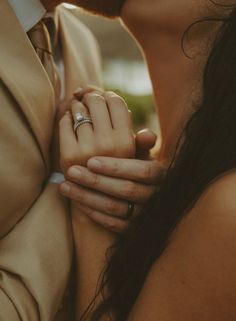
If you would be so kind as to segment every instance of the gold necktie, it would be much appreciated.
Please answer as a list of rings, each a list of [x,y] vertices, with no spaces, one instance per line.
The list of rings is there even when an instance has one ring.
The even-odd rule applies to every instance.
[[[58,102],[60,98],[60,80],[55,63],[53,58],[52,49],[49,33],[46,26],[43,22],[44,21],[41,21],[35,25],[28,33],[29,38],[46,71],[48,75],[54,89],[55,93],[56,101]]]

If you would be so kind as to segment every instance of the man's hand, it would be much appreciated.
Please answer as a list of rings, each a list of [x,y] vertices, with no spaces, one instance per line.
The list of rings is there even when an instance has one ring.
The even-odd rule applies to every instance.
[[[151,196],[163,178],[165,171],[165,167],[156,160],[147,160],[150,148],[153,147],[156,141],[156,136],[151,132],[147,130],[137,134],[136,141],[137,149],[139,158],[146,158],[146,160],[136,159],[124,159],[108,157],[94,157],[89,160],[86,167],[78,166],[74,166],[69,169],[67,173],[67,177],[70,182],[70,189],[66,193],[62,190],[63,194],[75,201],[79,209],[97,223],[115,232],[120,233],[124,231],[129,225],[129,221],[124,219],[128,211],[128,206],[129,202],[135,204],[134,211],[134,215],[138,215],[141,209]]]

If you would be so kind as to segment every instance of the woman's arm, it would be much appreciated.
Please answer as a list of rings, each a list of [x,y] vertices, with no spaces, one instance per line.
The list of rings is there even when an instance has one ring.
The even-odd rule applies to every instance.
[[[62,119],[60,123],[60,138],[61,164],[66,177],[68,178],[68,168],[74,164],[79,164],[85,166],[89,158],[96,155],[129,158],[135,157],[135,138],[132,129],[132,124],[130,114],[124,101],[118,96],[113,93],[107,93],[103,95],[97,93],[85,94],[83,102],[73,101],[72,106],[72,113],[74,120],[76,113],[80,113],[87,117],[91,117],[92,124],[86,123],[78,127],[76,133],[73,130],[73,124],[71,116],[67,113]],[[73,224],[77,263],[77,270],[80,271],[77,275],[77,307],[78,319],[88,306],[95,295],[97,283],[99,277],[105,264],[105,254],[106,250],[113,242],[116,236],[91,221],[88,217],[84,215],[83,210],[79,204],[74,202],[72,205],[72,220]],[[72,195],[78,187],[72,183],[68,183],[64,185],[63,193]],[[82,190],[79,193],[81,198],[85,197]]]
[[[81,320],[81,317],[90,305],[96,296],[96,292],[99,288],[99,279],[108,260],[107,250],[114,242],[116,235],[108,230],[97,224],[87,217],[78,207],[74,206],[72,209],[74,240],[76,256],[76,273],[77,277],[76,282],[76,321]],[[102,299],[101,292],[91,306],[96,307]],[[89,320],[94,309],[92,308],[86,316],[86,320]]]
[[[138,215],[141,209],[156,188],[156,184],[161,182],[166,170],[166,166],[155,159],[151,159],[150,150],[155,144],[158,138],[149,128],[138,132],[135,136],[136,154],[136,159],[124,158],[125,159],[110,157],[98,157],[91,159],[87,162],[87,167],[79,166],[78,159],[82,152],[77,149],[77,156],[74,152],[75,159],[70,159],[71,164],[76,164],[70,168],[67,168],[67,177],[69,181],[74,183],[78,186],[75,198],[77,203],[83,207],[83,211],[95,222],[117,233],[123,233],[128,226],[128,222],[123,219],[128,214],[128,205],[133,203],[134,207],[133,215]],[[103,95],[103,91],[97,88],[86,87],[75,92],[76,99],[82,101],[86,94],[94,92]],[[96,166],[97,162],[94,166],[94,160],[99,161],[101,166]],[[107,154],[112,156],[112,152]]]

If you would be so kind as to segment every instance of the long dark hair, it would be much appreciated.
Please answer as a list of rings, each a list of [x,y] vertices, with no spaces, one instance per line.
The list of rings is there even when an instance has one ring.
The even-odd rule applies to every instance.
[[[180,220],[194,205],[208,185],[217,177],[223,173],[236,167],[236,8],[232,6],[229,14],[222,20],[222,24],[215,40],[205,68],[203,81],[202,96],[200,105],[191,117],[186,126],[181,141],[181,145],[176,153],[160,189],[151,198],[140,216],[135,219],[128,232],[121,236],[111,250],[112,254],[103,276],[103,286],[109,294],[95,311],[91,320],[98,321],[106,313],[112,312],[113,318],[117,321],[126,321],[131,310],[144,283],[145,278],[154,262],[160,257],[167,246],[171,234]]]

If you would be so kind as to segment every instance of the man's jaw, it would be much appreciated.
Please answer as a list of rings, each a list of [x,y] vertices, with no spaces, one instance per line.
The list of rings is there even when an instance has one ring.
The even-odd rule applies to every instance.
[[[120,16],[122,8],[126,0],[75,0],[76,4],[80,7],[94,14],[100,15],[111,18],[116,18]]]

